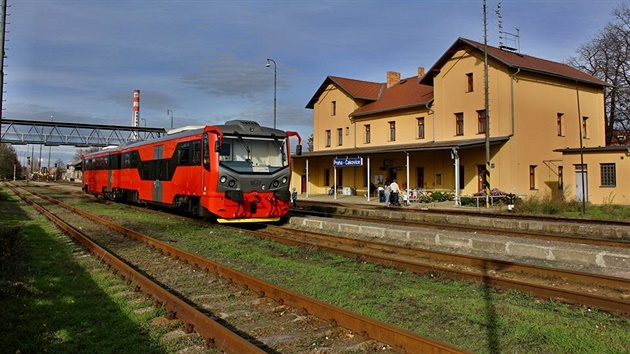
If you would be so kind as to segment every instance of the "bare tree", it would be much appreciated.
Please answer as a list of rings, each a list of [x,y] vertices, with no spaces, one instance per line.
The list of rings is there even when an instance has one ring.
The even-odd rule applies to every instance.
[[[608,83],[610,86],[605,88],[606,144],[610,144],[615,130],[630,131],[630,113],[628,105],[630,101],[630,8],[627,3],[623,3],[613,10],[613,18],[598,35],[589,42],[581,46],[577,51],[577,57],[570,58],[568,64],[577,68]]]
[[[82,155],[94,152],[100,151],[101,149],[102,148],[94,147],[89,147],[91,148],[82,149],[78,149],[75,153],[73,157],[74,161],[83,159],[82,158]]]
[[[307,140],[307,151],[312,153],[314,145],[314,136],[312,132],[308,137]]]

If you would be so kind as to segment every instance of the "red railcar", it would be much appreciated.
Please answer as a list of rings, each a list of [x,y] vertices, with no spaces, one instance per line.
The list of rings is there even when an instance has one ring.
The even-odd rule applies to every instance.
[[[213,216],[220,222],[242,222],[277,221],[288,212],[290,199],[291,153],[289,138],[295,135],[298,139],[296,153],[301,154],[301,138],[298,133],[263,127],[252,121],[228,121],[223,126],[187,127],[170,131],[166,136],[155,140],[134,142],[120,147],[106,149],[83,157],[85,192],[115,200],[154,204],[183,209],[200,216]]]

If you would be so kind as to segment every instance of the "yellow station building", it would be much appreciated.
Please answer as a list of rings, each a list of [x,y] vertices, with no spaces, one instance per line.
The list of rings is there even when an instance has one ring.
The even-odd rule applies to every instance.
[[[331,193],[367,195],[369,185],[383,186],[386,181],[396,179],[401,188],[414,198],[420,192],[447,191],[457,196],[471,196],[483,189],[487,180],[491,188],[522,196],[548,196],[560,193],[572,199],[586,200],[595,204],[607,203],[630,204],[630,150],[625,146],[605,147],[604,82],[567,65],[493,47],[487,46],[489,115],[485,108],[485,57],[483,44],[459,37],[429,70],[419,67],[417,76],[402,78],[398,72],[387,72],[384,84],[328,75],[305,107],[313,110],[313,150],[293,158],[294,173],[292,183],[302,195]],[[486,175],[486,120],[489,116],[490,165]]]

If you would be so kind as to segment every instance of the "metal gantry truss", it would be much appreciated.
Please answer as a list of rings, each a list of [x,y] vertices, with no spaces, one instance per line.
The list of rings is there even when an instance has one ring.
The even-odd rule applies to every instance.
[[[148,140],[158,138],[166,134],[166,130],[162,128],[157,128],[122,126],[97,124],[72,123],[52,121],[51,122],[26,120],[8,119],[3,118],[1,122],[0,142],[17,145],[32,144],[42,144],[48,146],[57,146],[66,145],[80,147],[101,147],[117,145],[140,140]]]

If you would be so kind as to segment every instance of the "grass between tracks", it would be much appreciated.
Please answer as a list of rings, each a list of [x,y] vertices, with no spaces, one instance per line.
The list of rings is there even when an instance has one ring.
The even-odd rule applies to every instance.
[[[379,266],[306,248],[285,246],[210,225],[202,225],[172,217],[129,211],[126,206],[113,204],[106,207],[92,202],[82,202],[76,205],[110,217],[125,226],[141,230],[153,237],[173,243],[178,247],[239,269],[262,279],[350,310],[475,353],[630,353],[630,319],[614,316],[604,312],[540,299],[513,291],[497,291],[483,286],[441,279],[437,276],[428,277]]]
[[[166,327],[150,328],[147,321],[162,313],[162,309],[150,309],[146,312],[134,313],[135,309],[148,307],[151,303],[141,298],[131,304],[128,297],[114,295],[126,291],[133,292],[133,286],[127,285],[92,257],[75,257],[72,253],[80,251],[79,247],[60,236],[60,232],[49,222],[38,214],[26,212],[14,196],[9,196],[0,190],[0,353],[164,353],[170,351],[169,347],[159,344],[158,337],[170,329]]]

